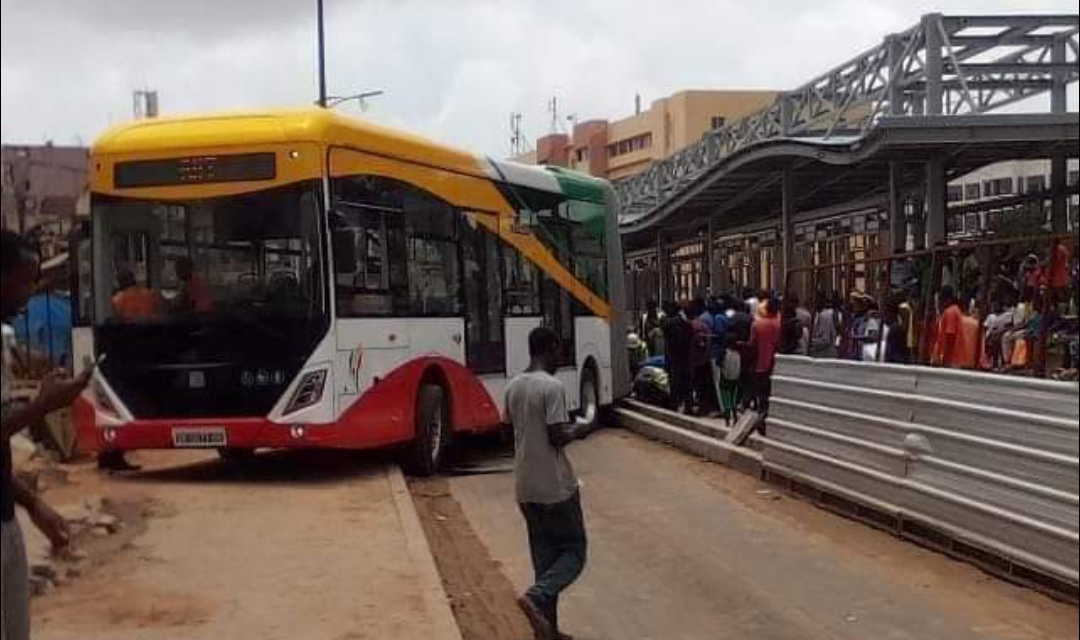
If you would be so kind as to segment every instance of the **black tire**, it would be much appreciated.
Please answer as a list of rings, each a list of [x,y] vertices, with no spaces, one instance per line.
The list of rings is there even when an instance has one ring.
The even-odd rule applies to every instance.
[[[587,365],[582,372],[580,391],[580,404],[579,415],[581,420],[586,424],[590,430],[595,430],[599,427],[602,410],[600,403],[600,382],[594,366]]]
[[[224,464],[231,465],[241,466],[249,463],[255,459],[256,454],[255,450],[247,449],[226,448],[217,450],[219,458]]]
[[[418,394],[416,410],[416,438],[407,450],[403,466],[410,475],[417,477],[431,477],[437,474],[442,466],[450,435],[450,421],[449,408],[444,389],[436,385],[423,385]]]

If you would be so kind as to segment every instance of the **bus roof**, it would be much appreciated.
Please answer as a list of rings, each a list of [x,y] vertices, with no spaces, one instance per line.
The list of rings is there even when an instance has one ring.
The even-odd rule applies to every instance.
[[[96,141],[91,153],[97,156],[129,156],[143,154],[186,153],[200,149],[298,143],[315,143],[352,149],[461,173],[562,194],[573,198],[602,204],[608,200],[608,186],[606,182],[566,169],[525,165],[488,159],[414,135],[342,115],[327,109],[305,109],[227,113],[145,120],[113,127]]]
[[[122,155],[184,152],[201,148],[304,143],[315,143],[359,149],[368,152],[469,174],[489,177],[481,158],[427,139],[338,114],[330,110],[308,108],[304,109],[242,113],[229,113],[145,120],[114,127],[99,138],[91,151],[96,155]]]

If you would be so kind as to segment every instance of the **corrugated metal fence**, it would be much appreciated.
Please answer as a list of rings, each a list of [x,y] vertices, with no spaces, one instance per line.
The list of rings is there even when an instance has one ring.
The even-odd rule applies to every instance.
[[[782,357],[774,381],[774,396],[764,453],[765,471],[844,502],[861,516],[896,529],[898,534],[976,561],[992,569],[1034,582],[1046,576],[1077,586],[1080,555],[1080,389],[1077,385],[964,372]]]

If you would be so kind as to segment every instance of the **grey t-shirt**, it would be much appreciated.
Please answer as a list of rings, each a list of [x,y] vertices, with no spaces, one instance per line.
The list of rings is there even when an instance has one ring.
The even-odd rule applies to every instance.
[[[579,483],[564,450],[553,447],[549,441],[548,426],[569,423],[565,391],[561,381],[546,372],[523,373],[514,378],[507,387],[505,395],[506,422],[513,425],[516,445],[515,466],[517,501],[522,504],[559,504],[572,498],[579,489]]]

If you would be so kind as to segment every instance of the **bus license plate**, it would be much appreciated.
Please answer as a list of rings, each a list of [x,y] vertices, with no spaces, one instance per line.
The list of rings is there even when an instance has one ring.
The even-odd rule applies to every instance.
[[[199,449],[209,448],[214,449],[227,447],[228,441],[226,431],[221,428],[205,428],[201,429],[174,429],[172,433],[174,447],[178,448]]]

